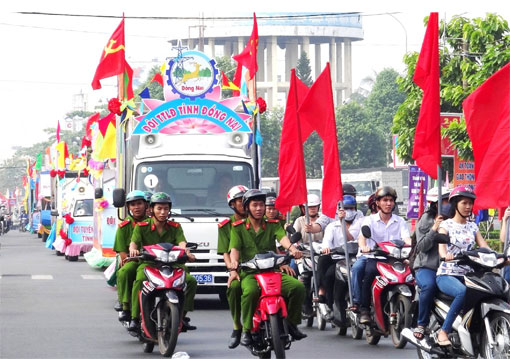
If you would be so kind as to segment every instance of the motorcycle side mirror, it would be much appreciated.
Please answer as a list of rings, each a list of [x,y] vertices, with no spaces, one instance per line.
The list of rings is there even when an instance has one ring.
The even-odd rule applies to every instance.
[[[94,194],[94,198],[97,199],[102,198],[103,196],[103,189],[101,188],[95,188]]]
[[[290,238],[291,243],[295,243],[299,242],[302,238],[302,236],[301,232],[297,232],[293,234]]]
[[[291,225],[289,225],[286,227],[286,231],[290,234],[292,235],[296,233],[296,232],[295,228]]]
[[[187,242],[186,244],[186,248],[188,249],[195,250],[198,248],[198,244],[196,243]]]
[[[113,205],[117,208],[121,208],[125,206],[125,190],[122,188],[115,188],[112,195],[113,197]]]
[[[371,230],[369,226],[365,225],[363,227],[362,225],[361,231],[363,236],[368,239],[369,238],[371,238]]]
[[[435,235],[435,240],[437,243],[450,244],[450,240],[449,235],[443,233],[439,233]]]

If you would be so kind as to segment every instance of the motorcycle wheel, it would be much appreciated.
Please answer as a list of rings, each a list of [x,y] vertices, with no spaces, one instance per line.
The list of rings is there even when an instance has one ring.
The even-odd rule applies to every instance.
[[[351,320],[351,334],[352,338],[356,340],[360,340],[362,338],[363,334],[363,329],[357,326],[355,322],[354,324]]]
[[[326,321],[324,317],[322,316],[320,307],[319,309],[318,307],[316,311],[317,322],[317,326],[320,331],[324,331],[326,326]]]
[[[405,328],[410,328],[412,323],[411,310],[411,304],[410,300],[406,297],[399,294],[396,298],[394,308],[396,308],[397,320],[396,324],[391,325],[390,328],[391,335],[394,347],[398,349],[402,349],[406,346],[407,340],[401,335],[401,331]]]
[[[306,325],[308,327],[312,327],[313,325],[314,320],[314,316],[312,314],[311,316],[307,318]]]
[[[337,327],[337,335],[341,336],[345,336],[347,332],[347,327]]]
[[[143,352],[146,353],[152,353],[154,348],[154,343],[151,342],[147,342],[143,344]]]
[[[489,324],[496,344],[493,348],[490,345],[487,338],[487,332],[485,326],[482,335],[482,346],[480,352],[485,359],[509,358],[510,354],[510,338],[508,334],[510,333],[510,315],[502,312],[492,312],[489,316]]]
[[[366,340],[367,343],[371,345],[377,345],[380,340],[381,336],[382,335],[377,334],[372,332],[372,330],[366,330],[365,336]]]
[[[177,341],[179,327],[180,321],[180,314],[178,305],[170,302],[169,301],[165,301],[160,309],[161,313],[161,321],[163,330],[158,331],[158,344],[160,353],[165,357],[171,357],[175,349]]]
[[[271,335],[273,347],[274,352],[277,359],[285,359],[285,351],[284,344],[282,340],[281,335],[283,331],[283,323],[281,317],[277,314],[270,314],[270,321]]]

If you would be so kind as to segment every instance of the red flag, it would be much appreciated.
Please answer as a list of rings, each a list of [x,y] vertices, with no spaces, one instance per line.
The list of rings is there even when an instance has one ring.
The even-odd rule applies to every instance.
[[[98,121],[98,124],[99,130],[103,137],[106,135],[107,130],[110,123],[112,123],[115,128],[116,122],[115,114],[111,113],[108,114],[108,115]]]
[[[276,200],[275,206],[281,213],[285,214],[291,209],[293,205],[300,205],[306,203],[307,199],[306,176],[300,122],[297,113],[298,106],[304,99],[308,91],[307,86],[299,80],[295,74],[295,70],[292,68],[289,91],[283,122],[281,136],[278,169],[280,184],[279,193]]]
[[[507,207],[510,203],[510,64],[507,64],[494,74],[464,100],[463,106],[467,130],[472,143],[475,166],[475,192],[477,196],[475,203],[475,210],[482,209]]]
[[[164,86],[163,78],[161,74],[162,73],[156,73],[151,81],[152,82],[156,81],[157,82],[162,86]]]
[[[60,123],[59,120],[57,123],[56,138],[58,144],[60,141]]]
[[[221,71],[222,79],[222,84],[221,89],[229,89],[233,90],[238,91],[240,90],[238,86],[237,86],[231,81],[228,78],[223,71]]]
[[[242,77],[242,65],[239,63],[238,63],[235,74],[234,73],[233,84],[238,88],[237,90],[233,90],[232,95],[233,97],[240,96],[240,92]]]
[[[330,217],[335,218],[337,207],[337,202],[343,199],[340,163],[335,118],[330,68],[329,63],[327,63],[326,67],[313,84],[303,102],[299,108],[298,112],[303,129],[307,128],[316,130],[323,141],[323,152],[324,174],[322,189],[322,205],[323,213]]]
[[[418,209],[418,218],[421,218],[422,214],[423,214],[425,209],[424,202],[424,195],[425,197],[423,185],[423,180],[420,180],[419,196]]]
[[[124,98],[128,99],[133,98],[132,81],[133,72],[131,68],[125,60],[125,48],[124,25],[124,20],[123,18],[119,25],[110,38],[107,44],[104,48],[92,82],[92,88],[95,90],[102,88],[99,80],[117,75],[124,75],[124,81],[120,84],[124,88],[120,92]]]
[[[258,30],[255,12],[253,15],[253,27],[251,35],[248,43],[245,48],[240,54],[233,56],[233,59],[243,66],[249,70],[251,80],[254,77],[258,69],[257,59],[258,39]],[[240,85],[234,82],[238,86]]]
[[[441,146],[440,123],[440,93],[439,70],[438,27],[438,13],[433,11],[430,15],[424,39],[413,78],[413,80],[424,92],[414,139],[414,143],[412,157],[418,166],[432,178],[437,179],[437,169],[441,164]]]
[[[100,113],[95,113],[88,118],[86,125],[86,136],[90,141],[92,138],[92,132],[91,128],[92,124],[98,121],[100,117]]]

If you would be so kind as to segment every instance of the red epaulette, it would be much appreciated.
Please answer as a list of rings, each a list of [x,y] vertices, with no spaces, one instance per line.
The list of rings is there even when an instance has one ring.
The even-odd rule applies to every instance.
[[[150,225],[149,224],[149,222],[138,222],[137,225],[142,226]]]
[[[280,223],[280,220],[276,219],[267,219],[266,222],[271,223]]]
[[[177,228],[181,225],[177,222],[171,221],[167,221],[167,224],[173,227]]]
[[[124,221],[118,224],[119,228],[121,228],[130,223],[131,222],[128,218],[128,220],[124,220]]]
[[[220,228],[224,226],[228,223],[230,222],[230,218],[228,218],[218,224],[219,229]]]
[[[233,226],[237,226],[243,223],[244,223],[244,219],[240,219],[242,220],[239,220],[233,223]]]

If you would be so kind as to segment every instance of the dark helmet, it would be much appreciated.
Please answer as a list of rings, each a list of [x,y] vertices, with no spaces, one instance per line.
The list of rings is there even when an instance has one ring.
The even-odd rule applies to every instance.
[[[145,192],[146,201],[149,202],[150,202],[151,198],[153,194],[151,191],[145,191],[144,194]]]
[[[266,194],[263,192],[257,189],[249,189],[243,196],[243,207],[246,209],[251,201],[256,200],[260,200],[264,202],[265,204],[266,198]]]
[[[356,188],[352,185],[348,183],[346,183],[342,185],[343,195],[350,195],[356,197],[357,193]]]
[[[389,196],[393,197],[393,198],[395,202],[397,198],[397,194],[396,191],[391,187],[389,186],[385,186],[380,188],[376,191],[375,198],[376,202],[377,201],[384,197]]]
[[[354,197],[351,195],[344,195],[343,201],[344,207],[345,208],[356,208],[357,203],[355,197]]]
[[[368,207],[372,213],[376,213],[377,211],[376,197],[376,193],[374,193],[370,195],[368,199]]]
[[[449,201],[450,203],[456,198],[464,197],[473,199],[473,202],[476,198],[475,194],[471,188],[466,186],[456,186],[450,193],[449,197]]]
[[[158,193],[154,193],[151,198],[150,205],[153,206],[156,204],[161,203],[168,203],[171,207],[172,201],[170,197],[167,193],[161,192],[156,192]]]
[[[276,201],[276,196],[277,196],[275,192],[269,192],[266,194],[266,198],[265,202],[266,206],[274,206]]]
[[[138,200],[142,200],[147,201],[146,197],[144,192],[140,190],[132,190],[134,191],[129,192],[126,197],[126,203],[129,203]]]

